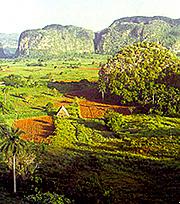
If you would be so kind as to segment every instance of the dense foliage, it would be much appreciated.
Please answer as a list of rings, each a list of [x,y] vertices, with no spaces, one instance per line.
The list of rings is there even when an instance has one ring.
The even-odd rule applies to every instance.
[[[102,67],[99,73],[99,87],[102,92],[107,91],[105,92],[111,91],[110,92],[115,94],[121,96],[121,103],[132,103],[139,104],[147,108],[148,112],[162,114],[171,115],[180,114],[179,106],[180,98],[179,99],[180,91],[176,86],[178,86],[178,81],[175,82],[174,79],[179,80],[173,76],[176,76],[180,70],[180,62],[176,56],[167,49],[159,44],[155,43],[139,42],[132,45],[123,48],[111,59]]]
[[[55,120],[55,125],[56,129],[55,134],[52,138],[52,143],[45,154],[42,164],[43,169],[39,172],[47,189],[50,189],[63,194],[70,198],[75,200],[75,203],[134,203],[146,202],[147,201],[157,203],[165,202],[170,203],[177,199],[177,192],[172,186],[179,186],[175,182],[175,174],[178,170],[178,158],[180,127],[179,119],[166,118],[159,116],[155,117],[142,115],[123,116],[117,113],[108,113],[105,117],[106,124],[101,120],[84,120],[76,117],[77,110],[70,113],[74,113],[72,118],[59,118]],[[105,128],[107,123],[110,131]]]
[[[61,202],[62,195],[77,203],[105,204],[110,203],[117,204],[121,203],[130,204],[151,202],[156,203],[176,203],[178,200],[178,185],[179,158],[178,154],[179,146],[179,133],[180,121],[178,118],[156,117],[141,115],[137,115],[123,116],[117,113],[108,113],[105,117],[105,124],[103,119],[85,119],[79,118],[79,107],[77,99],[74,103],[70,104],[66,107],[71,117],[63,118],[55,118],[55,131],[53,136],[49,137],[51,143],[43,146],[41,151],[41,144],[37,144],[37,150],[32,146],[28,146],[29,154],[17,155],[18,191],[23,193],[23,195],[19,194],[20,204],[23,200],[27,203],[46,203]],[[3,203],[7,200],[6,189],[10,192],[9,186],[12,181],[10,178],[10,165],[3,159],[4,155],[0,154],[0,186],[2,193],[0,197],[0,202]],[[110,130],[106,128],[107,124]]]

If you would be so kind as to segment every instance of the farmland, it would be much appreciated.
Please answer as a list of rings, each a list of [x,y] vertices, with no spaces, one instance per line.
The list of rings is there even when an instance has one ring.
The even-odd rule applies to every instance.
[[[19,128],[25,132],[21,137],[29,142],[28,150],[25,154],[26,158],[32,157],[36,158],[26,168],[26,173],[20,170],[17,176],[18,190],[16,197],[12,196],[11,177],[12,173],[8,165],[8,161],[0,155],[0,189],[2,193],[0,197],[0,203],[5,203],[9,199],[11,203],[22,203],[25,198],[32,194],[49,192],[63,195],[68,198],[74,203],[110,203],[114,204],[125,203],[177,203],[179,199],[178,193],[180,189],[179,176],[179,150],[180,128],[180,119],[160,116],[131,114],[137,110],[132,106],[120,105],[118,98],[113,98],[105,95],[105,100],[102,100],[97,83],[100,65],[106,61],[107,56],[95,55],[87,58],[46,60],[42,59],[20,59],[1,61],[0,81],[7,84],[0,87],[0,99],[1,103],[0,116],[1,121]],[[70,118],[57,118],[56,113],[62,104],[70,114]],[[115,110],[117,115],[107,115],[108,109]],[[20,154],[17,169],[20,168]]]
[[[58,109],[58,102],[60,105],[62,101],[72,102],[72,100],[64,96],[66,91],[67,92],[70,90],[72,86],[68,84],[68,82],[77,81],[77,84],[81,79],[86,79],[90,81],[94,81],[97,80],[98,66],[100,62],[97,58],[97,64],[93,64],[93,60],[84,60],[84,62],[78,63],[75,61],[54,61],[42,62],[40,63],[28,60],[20,60],[20,62],[12,61],[1,62],[1,66],[2,68],[0,72],[1,74],[1,80],[3,81],[5,76],[8,79],[4,79],[13,81],[7,77],[13,75],[20,76],[20,79],[14,79],[17,84],[8,86],[8,89],[5,98],[6,96],[7,105],[12,105],[11,113],[7,113],[9,118],[16,118],[29,117],[39,115],[47,115],[43,109],[43,108],[48,102],[52,102]],[[54,82],[66,82],[63,87],[63,90],[59,92],[54,88],[47,85]],[[4,95],[1,91],[1,100],[4,100]],[[1,90],[4,88],[1,86]]]

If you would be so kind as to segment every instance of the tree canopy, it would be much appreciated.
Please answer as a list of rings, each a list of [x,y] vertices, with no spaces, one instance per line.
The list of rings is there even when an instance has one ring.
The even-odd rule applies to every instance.
[[[100,91],[105,92],[109,92],[119,96],[121,96],[121,103],[133,103],[140,104],[147,107],[149,112],[154,112],[154,113],[170,115],[180,113],[178,108],[180,100],[179,98],[180,94],[178,81],[178,77],[176,77],[180,71],[180,60],[171,51],[159,44],[154,42],[138,42],[123,48],[112,58],[108,60],[106,64],[103,65],[99,73],[99,85]]]

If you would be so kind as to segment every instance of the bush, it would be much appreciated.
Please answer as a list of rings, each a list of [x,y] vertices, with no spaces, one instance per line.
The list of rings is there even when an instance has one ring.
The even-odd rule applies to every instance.
[[[22,76],[13,74],[10,74],[10,75],[3,77],[2,80],[5,84],[7,86],[22,87],[25,85],[25,81]]]
[[[25,198],[24,201],[25,203],[40,204],[70,204],[71,202],[67,197],[66,199],[63,195],[59,195],[55,193],[52,193],[48,192],[44,193],[38,192],[38,193],[34,195],[30,195]]]
[[[107,111],[105,114],[105,122],[106,124],[110,129],[111,130],[116,133],[117,133],[126,126],[126,122],[124,116],[121,114],[111,111]]]
[[[55,112],[54,113],[53,103],[52,102],[48,102],[45,106],[44,108],[47,114],[49,115],[53,115]]]

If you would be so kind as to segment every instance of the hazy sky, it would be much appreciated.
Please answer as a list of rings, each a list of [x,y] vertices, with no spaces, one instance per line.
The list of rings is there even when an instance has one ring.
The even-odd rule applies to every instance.
[[[19,33],[27,29],[41,28],[49,24],[73,25],[80,26],[97,31],[109,26],[113,21],[122,17],[140,15],[153,16],[157,15],[161,15],[173,18],[180,18],[180,0],[1,0],[0,7],[0,33],[8,33],[17,32]]]

